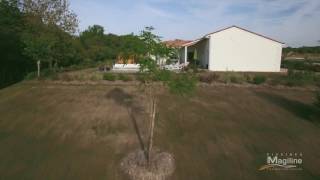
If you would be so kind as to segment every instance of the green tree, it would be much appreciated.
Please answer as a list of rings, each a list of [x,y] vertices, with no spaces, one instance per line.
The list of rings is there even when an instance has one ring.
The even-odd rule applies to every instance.
[[[74,33],[78,25],[78,21],[75,14],[69,10],[69,4],[67,0],[26,0],[22,2],[22,7],[24,14],[24,22],[26,29],[23,34],[23,41],[25,46],[24,53],[35,61],[42,62],[48,65],[51,70],[56,70],[52,67],[57,67],[59,63],[64,64],[69,64],[67,63],[63,62],[69,60],[73,50],[71,45],[72,45],[73,38],[70,33]]]
[[[22,8],[24,13],[32,15],[40,18],[41,22],[47,25],[54,25],[58,27],[62,30],[71,34],[76,32],[77,31],[78,23],[77,15],[71,10],[70,9],[69,0],[22,0]]]
[[[133,34],[119,36],[112,34],[105,34],[105,31],[103,27],[99,25],[88,26],[88,29],[81,33],[79,38],[83,48],[83,55],[88,62],[93,62],[109,60],[115,60],[119,56],[123,57],[125,60],[131,57],[137,57],[145,53],[145,44],[140,38],[140,37]]]
[[[89,28],[80,34],[80,41],[83,47],[84,53],[84,57],[86,60],[87,61],[92,62],[101,61],[105,60],[106,54],[105,55],[106,49],[104,38],[105,38],[104,32],[104,28],[103,27],[98,25],[93,25],[95,26],[89,26]]]
[[[23,15],[20,11],[17,0],[1,0],[0,3],[0,88],[4,87],[11,84],[21,80],[27,73],[33,70],[29,60],[23,53],[24,46],[21,40],[21,35],[24,29],[23,20]]]

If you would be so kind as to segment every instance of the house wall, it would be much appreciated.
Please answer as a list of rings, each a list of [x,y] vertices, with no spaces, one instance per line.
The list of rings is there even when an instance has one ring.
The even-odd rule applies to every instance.
[[[281,60],[282,48],[282,44],[276,42],[265,38],[240,29],[235,27],[210,35],[209,64],[209,70],[216,71],[230,71],[263,72],[280,72]]]

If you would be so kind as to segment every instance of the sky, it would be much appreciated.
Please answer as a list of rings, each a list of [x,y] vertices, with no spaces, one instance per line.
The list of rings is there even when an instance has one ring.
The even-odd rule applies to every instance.
[[[320,45],[320,0],[70,0],[71,9],[77,14],[80,21],[80,31],[85,30],[88,26],[96,24],[103,26],[106,32],[120,35],[132,33],[138,34],[145,26],[152,26],[156,28],[155,32],[163,38],[163,40],[178,39],[191,40],[199,38],[206,34],[229,26],[236,25],[283,42],[292,47],[305,46],[313,46]]]

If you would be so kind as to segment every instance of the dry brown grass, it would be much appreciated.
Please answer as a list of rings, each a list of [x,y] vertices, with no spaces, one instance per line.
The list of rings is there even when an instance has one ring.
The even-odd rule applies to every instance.
[[[201,86],[197,93],[189,99],[177,97],[164,92],[159,95],[159,112],[156,124],[155,145],[165,151],[174,155],[176,169],[170,179],[178,180],[199,179],[203,180],[224,179],[319,179],[320,140],[319,113],[313,108],[314,92],[309,90],[281,89],[274,89],[266,87],[257,88]],[[143,149],[147,135],[148,122],[145,118],[145,98],[137,86],[76,85],[48,84],[41,83],[21,83],[0,91],[0,174],[2,179],[99,179],[122,180],[128,179],[120,168],[120,163],[129,153],[139,149]],[[267,152],[282,152],[285,151],[303,152],[303,171],[295,172],[260,172],[256,170],[264,164]]]

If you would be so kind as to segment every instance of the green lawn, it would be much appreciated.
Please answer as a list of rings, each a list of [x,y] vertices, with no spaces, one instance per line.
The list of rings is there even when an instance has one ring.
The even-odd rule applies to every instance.
[[[314,92],[307,90],[260,88],[228,87],[212,87],[200,87],[196,94],[190,99],[172,96],[163,89],[159,95],[159,111],[156,124],[155,144],[158,148],[174,154],[177,168],[171,180],[256,179],[320,179],[320,119],[319,112],[312,104],[314,100]],[[51,180],[64,179],[99,179],[122,180],[126,179],[119,167],[121,159],[130,152],[146,144],[139,140],[145,141],[148,124],[145,111],[145,98],[138,87],[132,86],[77,85],[62,85],[46,83],[29,83],[25,82],[0,90],[0,179],[42,179]],[[303,171],[270,171],[262,172],[257,170],[265,164],[267,152],[303,152]],[[132,99],[131,103],[127,103],[126,99]],[[128,110],[134,110],[131,115]]]

